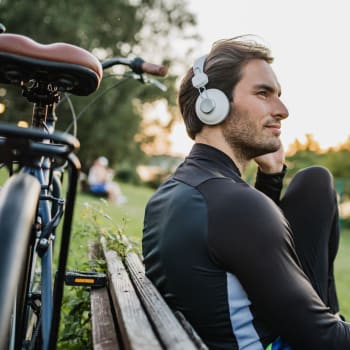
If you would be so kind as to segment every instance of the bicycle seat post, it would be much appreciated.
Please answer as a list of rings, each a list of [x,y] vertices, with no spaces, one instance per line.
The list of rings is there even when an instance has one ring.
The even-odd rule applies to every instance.
[[[57,119],[57,117],[55,111],[56,103],[54,103],[49,105],[48,106],[46,120],[49,131],[50,132],[55,130],[55,126]]]
[[[57,88],[48,83],[34,82],[31,86],[27,87],[24,85],[22,86],[23,94],[30,102],[34,103],[32,118],[32,126],[47,129],[46,124],[47,118],[49,114],[49,123],[51,126],[55,118],[53,117],[54,104],[58,102],[59,98],[58,92]],[[52,129],[47,131],[53,131]]]

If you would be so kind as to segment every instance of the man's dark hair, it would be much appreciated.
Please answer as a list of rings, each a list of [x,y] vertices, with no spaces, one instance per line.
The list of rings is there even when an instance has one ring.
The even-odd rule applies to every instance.
[[[246,37],[239,36],[231,39],[221,40],[214,43],[212,48],[206,59],[204,70],[210,80],[206,86],[207,89],[214,88],[219,89],[224,92],[230,101],[232,100],[232,93],[236,85],[242,77],[242,69],[247,62],[253,59],[261,59],[272,64],[273,58],[269,49],[263,45],[251,40],[242,40]],[[180,108],[186,127],[187,133],[193,140],[196,134],[201,131],[204,125],[198,118],[195,111],[195,103],[199,93],[197,89],[192,84],[193,71],[191,67],[183,79],[180,87],[178,100]]]

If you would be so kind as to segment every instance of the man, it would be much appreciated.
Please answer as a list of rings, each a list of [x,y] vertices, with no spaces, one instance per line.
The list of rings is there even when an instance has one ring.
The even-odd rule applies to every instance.
[[[211,349],[256,349],[341,350],[350,349],[350,324],[340,320],[333,274],[333,263],[337,249],[339,236],[336,198],[330,173],[322,167],[311,167],[298,173],[291,182],[281,200],[282,181],[286,171],[280,137],[282,123],[289,113],[280,98],[281,88],[270,65],[272,58],[268,49],[256,43],[236,38],[217,42],[208,55],[197,60],[183,80],[179,94],[179,104],[189,136],[196,140],[191,153],[170,178],[158,189],[147,205],[144,224],[143,249],[146,272],[171,306],[183,313]],[[257,162],[258,168],[255,188],[251,187],[240,177],[250,160]]]

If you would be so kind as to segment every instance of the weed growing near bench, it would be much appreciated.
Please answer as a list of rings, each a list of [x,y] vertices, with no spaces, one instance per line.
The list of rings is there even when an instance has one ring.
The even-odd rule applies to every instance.
[[[133,251],[139,253],[139,248],[138,243],[128,239],[125,235],[127,220],[122,217],[120,225],[116,224],[113,219],[107,214],[105,209],[108,204],[104,199],[99,202],[91,203],[85,202],[79,218],[73,228],[72,239],[81,242],[80,247],[85,250],[86,259],[82,258],[81,254],[77,254],[69,260],[68,270],[91,271],[106,272],[106,263],[104,259],[95,259],[89,262],[87,248],[88,246],[87,241],[99,241],[101,237],[105,238],[108,248],[117,251],[120,256],[124,258],[128,252]],[[90,291],[88,287],[72,287],[66,286],[62,308],[61,325],[59,342],[57,348],[59,350],[65,350],[88,349],[92,347],[91,332]]]

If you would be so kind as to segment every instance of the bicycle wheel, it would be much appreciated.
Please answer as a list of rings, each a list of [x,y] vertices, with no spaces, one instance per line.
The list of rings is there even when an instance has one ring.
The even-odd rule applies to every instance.
[[[0,191],[0,297],[0,349],[5,349],[11,341],[10,330],[19,329],[20,325],[11,324],[13,319],[16,319],[16,314],[20,317],[24,309],[26,294],[26,285],[25,276],[28,275],[28,261],[31,255],[28,248],[33,240],[33,226],[40,193],[40,184],[33,176],[26,174],[16,174],[11,177]]]

